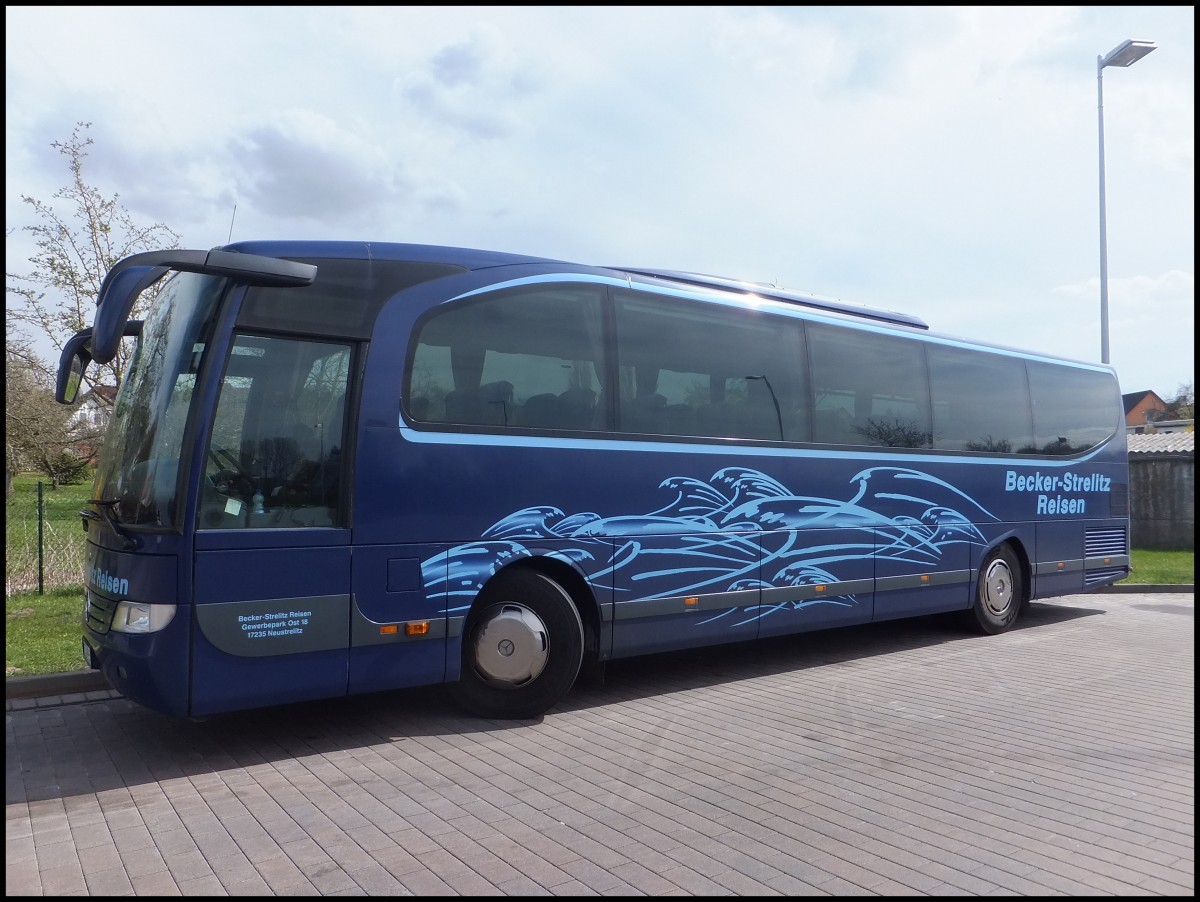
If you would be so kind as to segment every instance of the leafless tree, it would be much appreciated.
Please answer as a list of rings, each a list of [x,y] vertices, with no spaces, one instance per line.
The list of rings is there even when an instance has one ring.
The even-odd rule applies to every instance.
[[[117,261],[135,252],[178,247],[179,235],[160,222],[146,227],[135,224],[130,213],[119,203],[119,195],[105,196],[85,179],[83,167],[92,139],[84,134],[91,123],[78,122],[69,140],[50,144],[66,160],[72,181],[55,193],[50,203],[22,194],[22,201],[33,209],[36,221],[20,229],[34,237],[36,250],[28,259],[33,269],[26,273],[6,272],[6,320],[12,318],[42,332],[60,349],[69,337],[92,322],[97,296],[105,275]],[[89,367],[85,378],[89,388],[98,384],[121,385],[132,348],[124,345],[110,365]],[[137,318],[153,299],[153,291],[146,291],[133,313]]]

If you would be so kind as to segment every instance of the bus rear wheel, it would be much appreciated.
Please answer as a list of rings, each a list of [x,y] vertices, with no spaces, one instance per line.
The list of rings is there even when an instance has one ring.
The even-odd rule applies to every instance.
[[[539,573],[527,570],[500,575],[484,592],[469,615],[463,639],[460,681],[448,687],[456,702],[468,712],[483,717],[511,719],[539,717],[570,690],[580,670],[584,649],[583,626],[578,612],[569,595],[556,582]]]
[[[1004,544],[989,552],[979,570],[976,598],[969,615],[969,623],[981,632],[994,635],[1006,631],[1013,625],[1024,603],[1024,593],[1021,567],[1017,557],[1008,544]]]

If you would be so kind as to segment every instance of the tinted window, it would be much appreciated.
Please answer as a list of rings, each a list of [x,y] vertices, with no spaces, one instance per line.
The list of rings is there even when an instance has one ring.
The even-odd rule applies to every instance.
[[[1034,440],[1037,454],[1064,455],[1083,452],[1099,444],[1113,434],[1119,423],[1122,411],[1115,381],[1111,375],[1102,372],[1030,362],[1029,373],[1033,409]]]
[[[800,321],[758,312],[725,308],[715,304],[680,300],[634,291],[617,291],[615,295],[620,394],[619,423],[622,432],[799,441],[808,439],[807,393],[802,384],[802,335]]]
[[[821,324],[809,324],[808,329],[814,396],[814,438],[816,442],[887,447],[923,448],[931,445],[931,431],[928,386],[922,345],[915,341]]]
[[[1032,443],[1032,423],[1024,361],[1016,358],[938,345],[929,345],[926,350],[930,373],[934,428],[933,435],[934,447],[938,449],[1004,453],[1029,453]]]
[[[340,525],[342,517],[346,398],[351,352],[349,345],[239,334],[235,339],[222,383],[206,463],[198,525],[201,529],[330,527]]]
[[[685,436],[1011,454],[1074,454],[1094,446],[1111,435],[1120,417],[1115,382],[1108,374],[826,323],[811,323],[766,312],[627,289],[612,291],[616,384],[605,386],[604,288],[567,284],[505,290],[438,309],[420,324],[405,391],[404,411],[413,422],[504,429],[613,431],[624,434]]]
[[[299,287],[251,287],[239,315],[239,326],[251,329],[276,330],[322,336],[329,335],[369,339],[378,310],[391,296],[414,285],[463,271],[461,267],[439,264],[328,258],[301,260],[317,266],[317,274],[313,284]]]
[[[601,290],[592,286],[564,285],[502,292],[438,311],[421,325],[409,376],[405,408],[412,419],[424,422],[514,428],[590,430],[604,428]]]

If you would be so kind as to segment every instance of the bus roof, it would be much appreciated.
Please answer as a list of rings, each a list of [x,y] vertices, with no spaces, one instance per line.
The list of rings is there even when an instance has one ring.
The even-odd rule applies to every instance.
[[[399,243],[381,243],[346,241],[247,241],[226,246],[223,250],[266,256],[336,257],[346,259],[376,259],[453,264],[472,270],[514,264],[554,264],[595,268],[688,286],[730,291],[841,314],[926,330],[929,326],[918,317],[900,312],[869,307],[784,289],[767,284],[684,271],[616,266],[595,266],[558,259],[462,247]]]
[[[670,283],[682,289],[701,289],[774,301],[845,317],[931,333],[926,322],[910,314],[859,305],[780,288],[773,285],[685,271],[619,266],[601,266],[501,251],[452,246],[390,242],[299,240],[247,240],[205,250],[150,251],[124,258],[112,267],[102,283],[93,327],[77,333],[60,362],[60,377],[68,350],[73,354],[82,346],[89,362],[106,363],[114,357],[122,337],[130,333],[129,316],[137,296],[171,269],[230,276],[248,284],[286,286],[312,283],[317,267],[296,261],[328,259],[396,261],[445,265],[476,271],[497,267],[527,265],[564,268],[564,272],[607,273],[625,280],[660,284]],[[1065,360],[1050,355],[992,345],[953,336],[941,336],[948,339],[1026,355]],[[1093,362],[1067,361],[1095,367]]]
[[[504,265],[523,264],[545,264],[578,265],[562,260],[506,252],[463,247],[388,242],[293,240],[273,241],[245,241],[223,246],[221,250],[271,257],[285,257],[326,258],[401,261],[450,264],[472,270]]]

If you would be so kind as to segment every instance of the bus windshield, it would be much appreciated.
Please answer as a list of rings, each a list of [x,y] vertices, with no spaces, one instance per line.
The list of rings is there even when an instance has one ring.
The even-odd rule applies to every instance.
[[[177,479],[184,431],[196,381],[226,279],[179,272],[164,286],[150,315],[146,319],[128,371],[119,390],[96,474],[94,499],[121,525],[169,529],[177,527],[181,508],[177,501]]]

